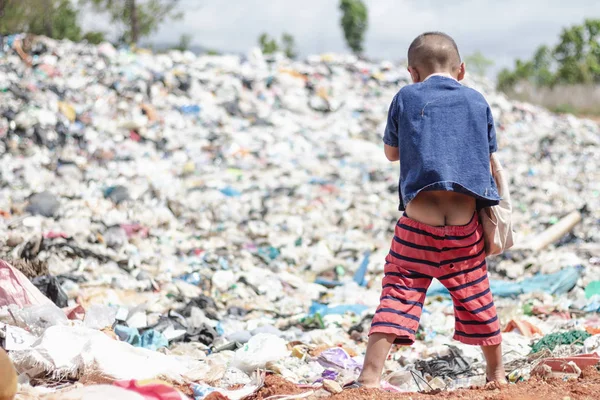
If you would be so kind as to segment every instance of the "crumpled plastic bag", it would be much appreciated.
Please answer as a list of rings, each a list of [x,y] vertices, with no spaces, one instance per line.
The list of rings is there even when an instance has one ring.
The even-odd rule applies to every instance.
[[[47,329],[40,338],[30,349],[12,352],[11,357],[18,370],[25,371],[37,367],[41,374],[49,374],[56,378],[68,378],[100,383],[117,380],[134,379],[138,380],[153,379],[163,379],[173,382],[182,382],[182,375],[196,367],[197,363],[190,359],[170,356],[141,348],[136,348],[126,343],[117,341],[112,339],[100,331],[81,327],[54,326]]]
[[[16,305],[20,307],[25,307],[35,305],[44,305],[52,302],[46,297],[31,283],[27,277],[14,267],[4,261],[0,260],[0,306]]]
[[[278,361],[287,356],[289,352],[287,349],[286,342],[278,336],[271,334],[257,334],[243,347],[237,350],[231,365],[248,373],[258,369],[265,368],[268,363]]]
[[[44,397],[44,400],[104,400],[108,399],[119,400],[146,400],[144,396],[135,392],[119,387],[108,385],[93,385],[79,388],[72,390],[66,390]]]
[[[113,385],[139,394],[143,396],[145,400],[181,400],[185,398],[174,388],[167,383],[159,380],[140,381],[132,380],[126,381],[117,381],[113,383]]]
[[[52,300],[58,307],[63,308],[68,307],[68,297],[62,288],[60,283],[57,277],[50,275],[44,275],[33,279],[33,283],[41,292],[46,294],[48,298]]]

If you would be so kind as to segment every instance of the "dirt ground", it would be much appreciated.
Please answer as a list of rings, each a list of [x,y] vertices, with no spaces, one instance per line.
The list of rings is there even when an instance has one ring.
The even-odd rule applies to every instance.
[[[600,374],[594,367],[586,370],[578,380],[568,381],[562,381],[554,379],[544,380],[533,378],[529,381],[509,385],[505,388],[493,390],[486,390],[482,388],[463,389],[450,392],[440,392],[427,394],[415,393],[392,394],[376,390],[360,389],[348,390],[333,396],[325,397],[329,400],[433,400],[441,399],[450,400],[576,400],[600,399]],[[276,376],[267,376],[266,385],[250,400],[283,399],[285,395],[297,395],[311,391],[306,388],[301,388]],[[322,398],[328,394],[322,391],[317,391],[314,395],[302,398],[309,399]],[[301,397],[290,397],[290,399]]]

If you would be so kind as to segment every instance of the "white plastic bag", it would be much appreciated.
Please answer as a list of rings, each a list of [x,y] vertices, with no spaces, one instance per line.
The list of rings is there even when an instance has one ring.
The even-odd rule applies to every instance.
[[[267,363],[277,361],[287,356],[288,352],[285,341],[277,336],[272,334],[257,334],[243,347],[237,350],[233,359],[232,366],[248,373],[258,369],[265,368]]]
[[[498,159],[495,154],[491,154],[491,164],[492,174],[497,184],[499,193],[502,198],[498,205],[481,209],[479,213],[481,223],[483,227],[484,234],[486,255],[497,255],[512,247],[514,243],[512,228],[512,208],[510,194],[508,186],[508,180]]]

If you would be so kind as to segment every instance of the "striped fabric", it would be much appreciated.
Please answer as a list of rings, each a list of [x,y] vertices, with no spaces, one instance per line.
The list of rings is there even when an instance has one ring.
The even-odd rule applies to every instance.
[[[437,278],[449,291],[453,299],[455,311],[455,330],[454,339],[467,344],[478,345],[492,345],[501,343],[500,325],[489,286],[482,228],[478,219],[475,215],[467,225],[435,227],[420,223],[404,216],[398,221],[389,254],[386,258],[385,273],[380,304],[373,319],[370,334],[377,333],[392,334],[396,336],[395,344],[411,345],[414,341],[427,291],[433,277]]]

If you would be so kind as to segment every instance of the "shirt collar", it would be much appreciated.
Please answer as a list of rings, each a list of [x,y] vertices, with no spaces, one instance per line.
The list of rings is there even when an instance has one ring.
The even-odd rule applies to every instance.
[[[444,77],[449,78],[456,81],[456,79],[448,73],[434,73],[432,74],[431,74],[424,79],[423,82],[427,81],[428,79],[434,76],[440,76]]]

